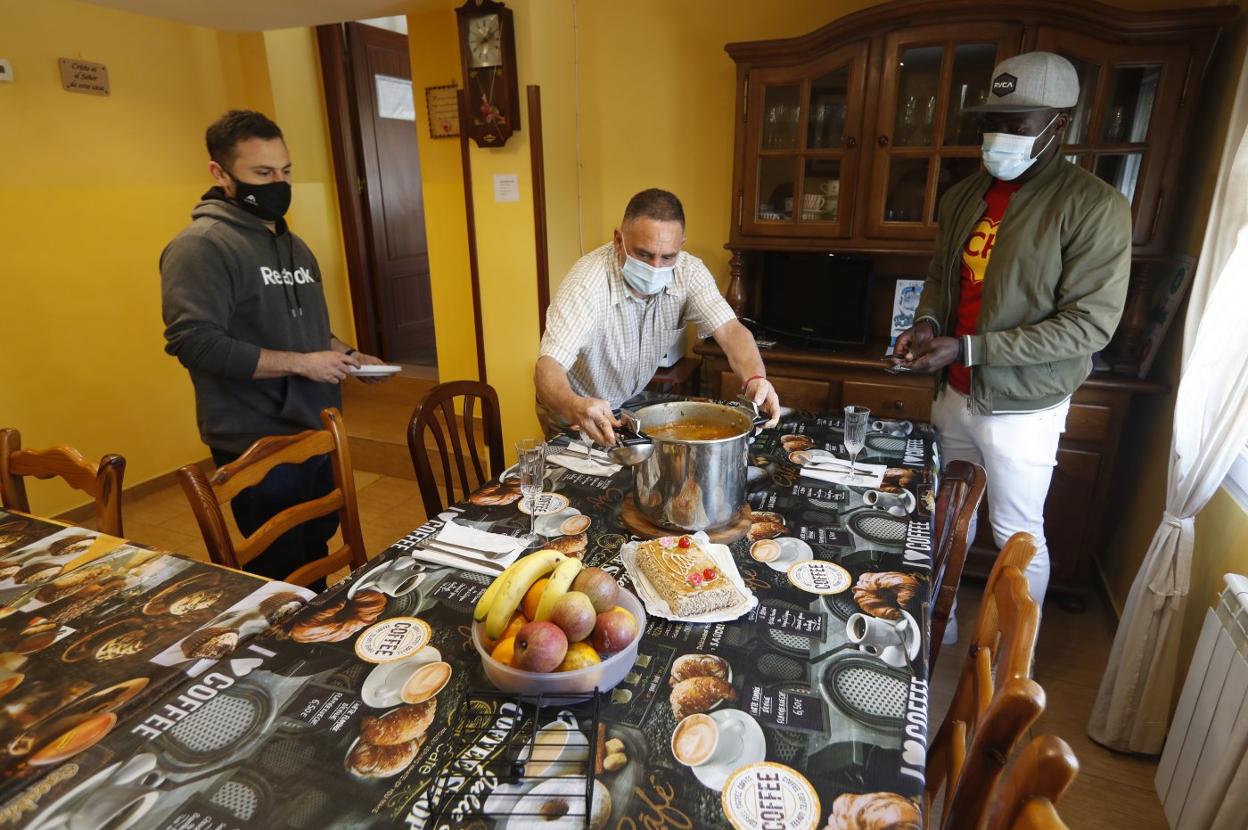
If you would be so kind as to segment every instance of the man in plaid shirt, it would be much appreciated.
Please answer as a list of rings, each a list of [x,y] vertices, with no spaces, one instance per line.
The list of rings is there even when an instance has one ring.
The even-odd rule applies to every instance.
[[[535,371],[538,416],[548,436],[574,424],[600,445],[614,444],[614,427],[620,426],[612,411],[645,388],[653,376],[666,349],[688,322],[696,323],[699,338],[714,337],[742,384],[742,389],[775,423],[779,414],[779,402],[751,332],[742,325],[719,292],[715,280],[701,260],[681,250],[685,241],[683,208],[675,194],[653,188],[634,195],[612,240],[576,261],[547,311],[547,325]]]

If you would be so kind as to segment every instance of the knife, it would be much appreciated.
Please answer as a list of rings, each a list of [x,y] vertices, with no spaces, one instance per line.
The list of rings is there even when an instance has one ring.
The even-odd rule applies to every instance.
[[[467,563],[474,566],[501,573],[505,570],[504,566],[492,561],[462,554],[457,552],[443,543],[430,542],[417,550],[428,550],[438,553],[442,556]]]

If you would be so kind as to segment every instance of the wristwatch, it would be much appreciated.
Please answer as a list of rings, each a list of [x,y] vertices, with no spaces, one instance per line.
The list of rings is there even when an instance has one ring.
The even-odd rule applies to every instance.
[[[957,353],[956,362],[960,364],[965,365],[966,356],[965,351],[966,342],[964,337],[957,337],[958,350]]]

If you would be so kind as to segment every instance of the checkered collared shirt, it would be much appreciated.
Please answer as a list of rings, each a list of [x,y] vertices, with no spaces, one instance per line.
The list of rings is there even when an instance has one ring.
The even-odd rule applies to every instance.
[[[661,293],[645,299],[636,298],[624,281],[613,244],[608,243],[578,259],[563,281],[547,312],[547,327],[541,343],[541,355],[551,357],[567,370],[571,389],[578,395],[602,398],[616,408],[644,389],[653,376],[668,345],[690,321],[697,325],[698,338],[707,338],[722,325],[737,318],[720,293],[714,279],[701,260],[683,251],[677,256],[673,281]]]

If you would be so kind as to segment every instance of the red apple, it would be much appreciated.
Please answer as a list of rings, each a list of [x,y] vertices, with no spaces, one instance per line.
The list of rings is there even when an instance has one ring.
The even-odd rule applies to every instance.
[[[527,671],[538,672],[553,672],[562,662],[568,649],[568,640],[562,629],[550,621],[535,621],[524,625],[516,635],[513,661],[516,667]]]
[[[569,642],[582,641],[591,634],[596,622],[596,611],[589,597],[578,591],[569,591],[559,598],[553,605],[549,619],[563,630]]]
[[[617,652],[629,645],[638,635],[637,624],[631,614],[620,608],[614,609],[598,614],[591,638],[591,642],[595,649],[601,653]]]
[[[583,593],[588,596],[592,603],[596,612],[601,613],[608,611],[617,604],[619,588],[613,576],[601,568],[585,568],[575,578],[571,586],[572,590]]]

